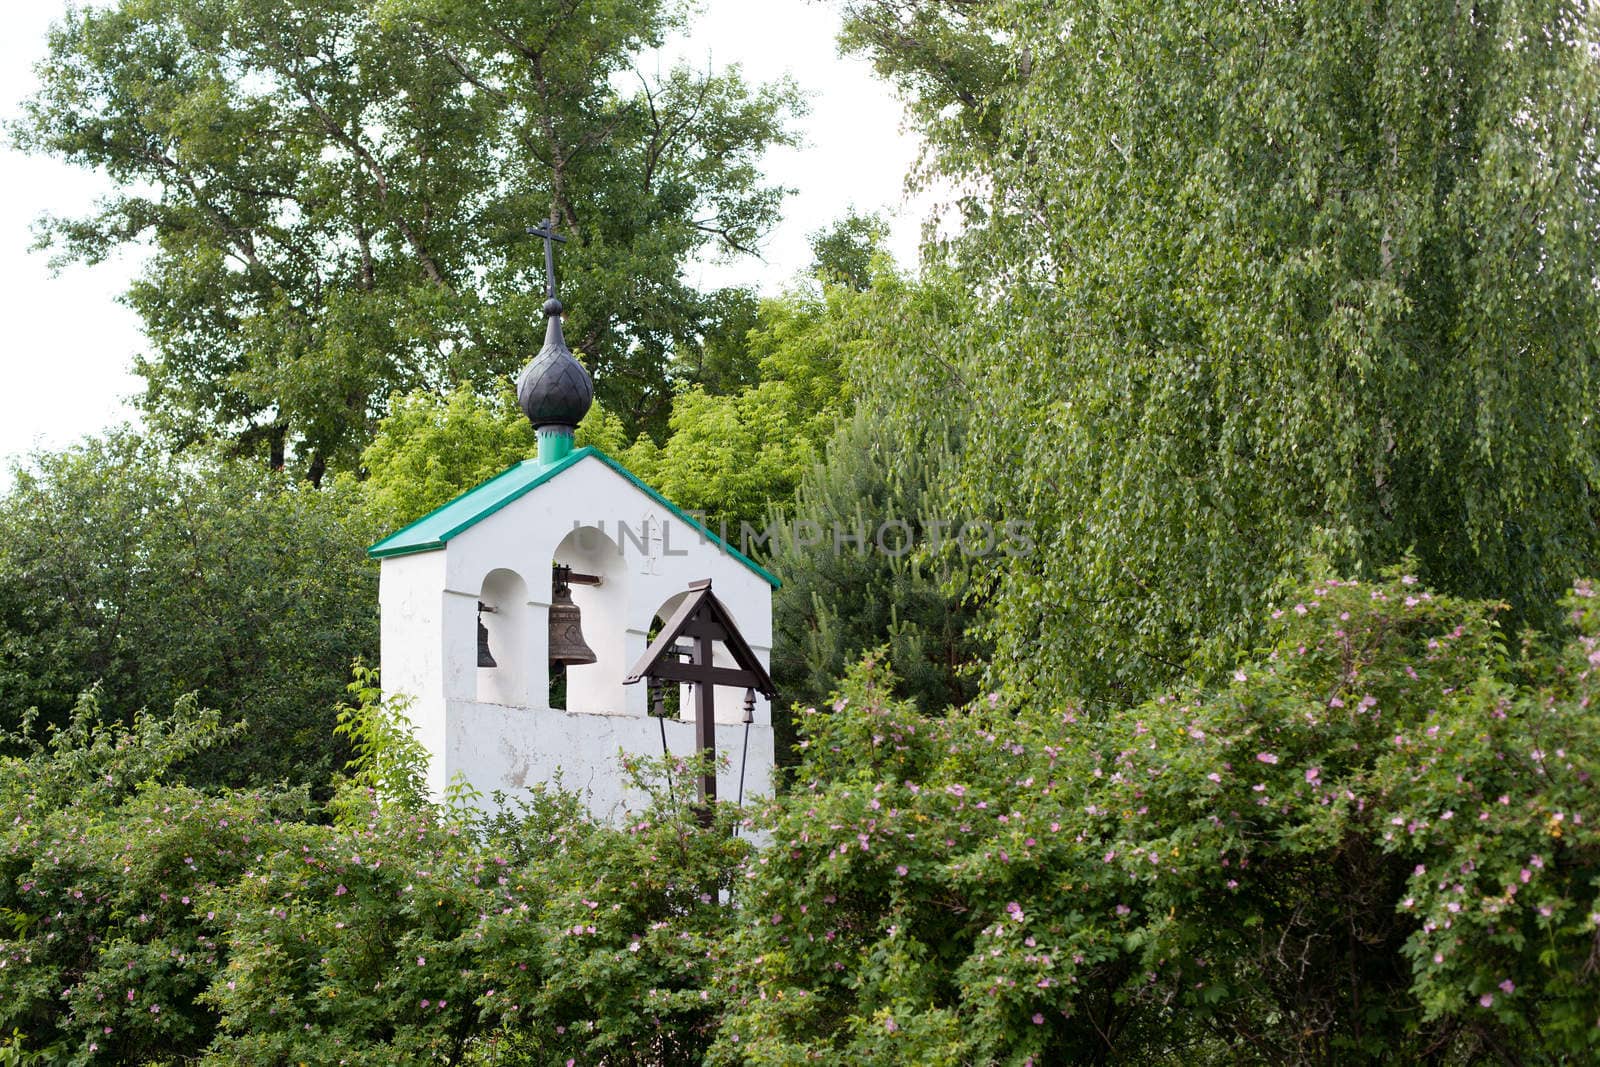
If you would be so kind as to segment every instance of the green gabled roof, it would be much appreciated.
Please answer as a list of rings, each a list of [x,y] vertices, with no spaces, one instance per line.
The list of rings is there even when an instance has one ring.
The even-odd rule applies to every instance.
[[[776,588],[781,584],[778,578],[726,543],[608,455],[591,446],[575,450],[555,463],[543,464],[536,458],[525,460],[498,474],[368,547],[369,558],[380,559],[436,550],[444,547],[447,541],[591,455],[622,476],[686,524]]]

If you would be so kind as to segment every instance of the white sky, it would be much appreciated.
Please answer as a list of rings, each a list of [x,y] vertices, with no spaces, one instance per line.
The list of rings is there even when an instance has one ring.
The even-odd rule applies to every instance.
[[[801,123],[806,145],[770,154],[768,175],[800,191],[786,202],[785,222],[767,239],[763,259],[691,267],[692,280],[705,284],[752,283],[771,293],[804,269],[811,259],[806,235],[831,223],[849,207],[883,211],[894,223],[891,249],[902,263],[913,264],[925,202],[904,199],[903,180],[917,152],[917,139],[903,130],[901,106],[863,61],[838,58],[834,42],[838,19],[832,8],[811,0],[706,0],[691,36],[668,47],[662,66],[681,56],[700,66],[739,63],[752,81],[766,81],[788,72],[811,94],[811,112]],[[54,161],[26,156],[0,144],[0,317],[5,325],[0,403],[0,486],[8,482],[9,461],[36,447],[57,447],[135,415],[127,400],[141,384],[130,372],[133,357],[147,348],[136,316],[116,301],[141,264],[134,251],[92,268],[73,266],[53,277],[44,254],[30,251],[32,221],[42,214],[81,215],[111,187],[102,177]],[[7,6],[0,42],[0,115],[10,119],[35,86],[32,66],[43,53],[48,26],[66,7],[65,0],[24,0]]]

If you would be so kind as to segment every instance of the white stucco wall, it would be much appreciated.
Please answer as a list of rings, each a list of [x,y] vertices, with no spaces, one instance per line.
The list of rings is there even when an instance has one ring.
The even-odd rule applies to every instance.
[[[709,578],[755,654],[770,667],[771,587],[765,580],[592,455],[449,540],[443,549],[381,561],[382,680],[388,694],[408,697],[411,717],[430,756],[429,785],[437,793],[458,773],[486,797],[498,789],[511,794],[562,772],[565,786],[586,792],[596,815],[616,819],[625,803],[639,803],[624,791],[617,753],[660,756],[660,728],[647,714],[646,685],[623,686],[620,681],[644,651],[652,618],[669,616],[691,581]],[[572,585],[586,641],[599,657],[594,665],[568,668],[566,709],[549,708],[548,615],[552,561],[604,578],[601,586]],[[719,797],[735,797],[744,735],[742,690],[716,688],[717,745],[731,764],[719,774]],[[758,696],[745,771],[745,797],[770,793],[773,746],[769,705]],[[484,617],[498,669],[479,669],[476,664],[478,600],[496,608]],[[693,753],[692,725],[668,720],[668,746],[675,756]]]

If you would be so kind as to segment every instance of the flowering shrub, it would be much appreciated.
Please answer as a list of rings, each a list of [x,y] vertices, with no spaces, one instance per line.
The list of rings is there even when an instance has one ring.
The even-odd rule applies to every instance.
[[[23,1048],[48,1052],[48,1063],[139,1062],[157,1052],[170,1057],[195,1055],[211,1041],[215,1019],[195,1002],[218,972],[225,924],[204,902],[216,886],[236,880],[257,854],[278,849],[285,821],[303,817],[310,803],[304,793],[234,793],[211,797],[181,786],[152,784],[174,764],[224,737],[216,716],[184,700],[170,719],[140,716],[131,729],[105,726],[92,695],[80,702],[68,726],[26,757],[0,759],[0,808],[8,817],[0,830],[0,1030],[26,1034]]]
[[[713,993],[711,956],[731,913],[718,897],[748,846],[729,833],[731,816],[725,807],[718,830],[705,831],[691,810],[666,796],[625,828],[597,827],[570,794],[541,793],[514,819],[450,818],[446,807],[404,814],[376,805],[363,826],[296,826],[262,865],[207,900],[226,920],[230,957],[203,999],[220,1015],[219,1052],[250,1062],[394,1059],[405,1063],[456,1062],[473,1055],[502,1062],[694,1063],[713,1032],[722,997]]]
[[[1376,584],[1327,580],[1273,614],[1270,642],[1218,689],[1181,691],[1112,717],[988,698],[936,720],[893,698],[888,666],[872,657],[850,672],[829,711],[804,713],[796,787],[749,819],[760,848],[724,804],[709,831],[663,775],[692,771],[645,762],[628,769],[655,797],[622,827],[595,825],[574,796],[551,789],[492,819],[459,790],[437,805],[421,794],[415,745],[364,674],[340,720],[358,759],[325,808],[298,792],[207,795],[161,778],[220,733],[216,716],[193,707],[125,729],[98,726],[92,698],[50,743],[0,765],[0,1000],[0,1062],[341,1062],[595,1064],[874,1062],[1039,1064],[1084,1061],[1593,1059],[1600,1040],[1600,847],[1594,777],[1600,745],[1600,597],[1581,583],[1567,603],[1573,639],[1506,653],[1490,605],[1435,597],[1400,575]]]
[[[749,873],[730,989],[735,996],[712,1054],[717,1063],[876,1060],[928,1063],[1015,1063],[1251,1057],[1327,1061],[1365,1056],[1490,1055],[1533,1049],[1587,1059],[1600,1041],[1600,979],[1586,963],[1600,947],[1595,775],[1600,618],[1590,585],[1580,585],[1570,605],[1580,636],[1557,653],[1508,662],[1489,605],[1436,597],[1401,576],[1378,584],[1327,581],[1273,615],[1272,644],[1219,692],[1181,692],[1103,720],[1068,708],[1006,707],[989,698],[942,721],[924,720],[891,698],[884,669],[869,661],[828,714],[801,717],[807,739],[796,792],[767,813],[773,844]]]

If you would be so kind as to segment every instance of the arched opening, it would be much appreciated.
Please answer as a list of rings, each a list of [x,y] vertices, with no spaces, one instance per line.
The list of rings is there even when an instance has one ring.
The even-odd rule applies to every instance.
[[[583,640],[597,657],[595,663],[550,670],[550,706],[576,712],[619,715],[625,708],[625,694],[622,681],[627,668],[626,657],[627,574],[624,558],[616,542],[598,527],[579,526],[566,536],[556,549],[553,562],[571,568],[575,578],[569,586],[573,602],[580,611]],[[598,585],[582,580],[590,577],[599,579]]]
[[[521,707],[529,706],[534,671],[529,655],[530,633],[533,622],[526,582],[516,573],[506,569],[495,569],[484,578],[479,597],[478,625],[482,627],[476,634],[480,655],[477,671],[477,698],[479,702]],[[484,665],[491,658],[495,666]]]

